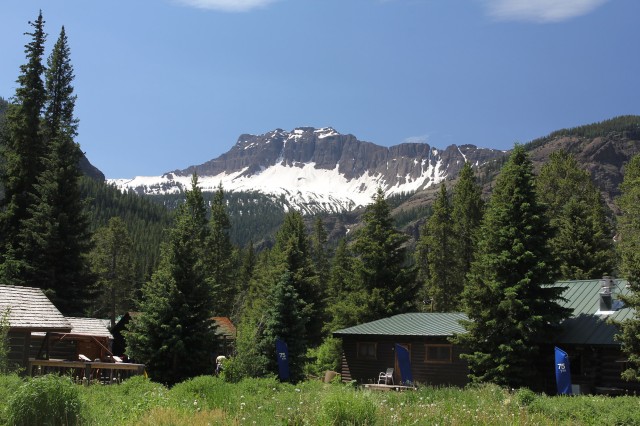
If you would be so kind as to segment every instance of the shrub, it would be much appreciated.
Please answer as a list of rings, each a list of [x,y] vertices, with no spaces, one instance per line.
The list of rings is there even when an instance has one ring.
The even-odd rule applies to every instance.
[[[521,388],[516,391],[515,396],[515,401],[519,407],[528,407],[536,400],[537,396],[534,392],[527,388]]]
[[[9,424],[30,426],[45,425],[74,425],[80,423],[81,403],[77,386],[68,378],[52,375],[47,375],[31,379],[18,388],[14,395],[10,398],[7,410]]]
[[[361,392],[349,390],[345,391],[338,391],[330,393],[324,400],[322,406],[322,413],[324,420],[324,424],[333,425],[374,425],[376,421],[376,413],[377,407],[375,402],[367,392]]]
[[[321,345],[316,348],[309,349],[307,353],[307,358],[313,361],[305,365],[305,374],[320,377],[324,377],[324,372],[328,370],[335,371],[339,368],[342,351],[342,344],[341,339],[330,337],[325,339]]]

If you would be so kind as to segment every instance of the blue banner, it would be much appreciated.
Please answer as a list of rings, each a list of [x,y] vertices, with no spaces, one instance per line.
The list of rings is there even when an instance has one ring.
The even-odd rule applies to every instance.
[[[555,371],[557,387],[558,394],[565,395],[572,395],[571,377],[569,357],[567,353],[559,348],[555,346]]]
[[[397,361],[400,372],[402,385],[409,385],[413,384],[413,379],[411,369],[411,365],[409,351],[404,347],[399,344],[395,344],[395,349]]]
[[[276,353],[278,368],[278,373],[280,381],[289,381],[290,377],[288,357],[289,357],[287,344],[283,341],[279,339],[276,339]]]

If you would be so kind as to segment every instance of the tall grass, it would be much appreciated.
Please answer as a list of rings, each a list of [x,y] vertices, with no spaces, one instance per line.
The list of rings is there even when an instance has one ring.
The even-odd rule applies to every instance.
[[[21,426],[34,426],[45,425],[49,426],[66,425],[75,425],[81,423],[82,406],[79,396],[79,389],[69,378],[52,375],[47,375],[25,381],[9,398],[6,410],[7,414],[7,424]]]
[[[119,385],[76,386],[81,402],[82,424],[89,425],[319,425],[422,425],[426,424],[455,425],[640,425],[640,398],[590,396],[554,397],[537,394],[525,389],[513,392],[493,385],[470,387],[466,389],[424,387],[415,391],[399,392],[378,392],[354,388],[340,384],[325,384],[318,381],[309,381],[294,385],[279,382],[275,379],[246,379],[234,384],[225,382],[216,377],[202,376],[180,383],[170,389],[140,377],[130,379]],[[0,376],[0,424],[11,424],[6,409],[5,397],[15,393],[26,383],[16,376]]]

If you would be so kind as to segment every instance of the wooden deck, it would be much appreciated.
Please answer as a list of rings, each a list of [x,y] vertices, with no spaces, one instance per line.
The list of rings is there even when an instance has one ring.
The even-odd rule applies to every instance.
[[[393,384],[390,385],[386,384],[366,384],[363,386],[367,389],[378,391],[397,391],[416,390],[416,387],[412,386],[395,385]]]
[[[144,374],[144,364],[122,363],[95,362],[83,361],[68,361],[57,359],[53,359],[45,360],[30,358],[28,363],[27,372],[28,376],[34,376],[53,373],[53,374],[68,375],[74,378],[75,381],[87,384],[98,382],[104,384],[118,383],[125,379],[135,375],[140,375]]]

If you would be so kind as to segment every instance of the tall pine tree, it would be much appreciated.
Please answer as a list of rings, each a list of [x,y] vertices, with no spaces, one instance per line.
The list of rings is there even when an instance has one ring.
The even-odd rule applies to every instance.
[[[354,276],[354,258],[348,245],[346,239],[342,238],[339,242],[334,256],[332,260],[330,275],[327,288],[327,322],[324,327],[325,334],[329,334],[333,331],[358,324],[367,314],[367,292]]]
[[[522,146],[516,145],[508,161],[501,172],[483,220],[477,258],[472,265],[469,282],[463,294],[463,299],[469,320],[464,323],[467,333],[457,335],[453,340],[467,348],[467,354],[460,356],[468,360],[472,382],[489,382],[516,387],[529,384],[536,373],[533,366],[538,353],[538,345],[569,312],[557,303],[563,289],[545,286],[553,280],[552,262],[548,248],[550,230],[543,207],[537,202],[531,163]]]
[[[478,232],[483,216],[484,203],[481,196],[482,191],[476,180],[473,170],[470,163],[466,162],[461,171],[458,180],[453,189],[452,208],[453,233],[455,237],[457,249],[458,266],[460,269],[459,274],[462,278],[464,288],[467,282],[467,275],[471,269],[471,265],[475,257],[476,253],[478,237]]]
[[[539,200],[546,205],[551,226],[556,231],[550,242],[552,253],[559,262],[560,279],[589,279],[598,278],[611,273],[614,267],[614,253],[612,233],[608,222],[605,204],[599,191],[592,181],[588,172],[581,169],[573,156],[564,151],[558,151],[551,154],[549,160],[542,168],[536,182]]]
[[[320,343],[322,339],[322,327],[324,311],[324,292],[320,285],[311,256],[311,251],[309,239],[301,213],[292,210],[286,215],[283,223],[276,236],[276,242],[272,252],[272,271],[270,287],[277,283],[282,275],[287,272],[291,272],[291,282],[304,305],[301,311],[302,315],[310,320],[307,325],[307,337],[310,344],[315,345]]]
[[[272,288],[268,297],[269,303],[265,316],[264,331],[257,344],[268,363],[268,371],[273,374],[278,374],[278,367],[276,361],[276,339],[280,339],[287,344],[290,376],[291,382],[298,382],[304,378],[303,371],[307,349],[306,335],[307,323],[314,320],[303,313],[306,303],[300,299],[295,289],[292,276],[289,272],[285,272],[280,279]]]
[[[214,195],[211,205],[210,228],[210,235],[207,242],[209,258],[212,276],[217,288],[216,297],[216,314],[220,316],[231,316],[235,304],[235,298],[238,293],[238,289],[236,285],[236,263],[237,253],[230,239],[229,232],[231,224],[226,208],[224,200],[224,193],[222,185],[220,184]]]
[[[395,229],[389,206],[385,199],[382,189],[378,188],[372,203],[368,205],[363,216],[364,225],[357,233],[353,246],[353,251],[356,257],[355,269],[360,288],[365,292],[367,297],[366,312],[357,322],[365,322],[408,311],[414,307],[418,288],[418,284],[415,278],[415,271],[407,266],[407,257],[405,244],[407,237]]]
[[[193,176],[191,190],[186,193],[186,202],[178,209],[175,226],[170,232],[169,241],[163,248],[160,266],[151,279],[144,287],[139,315],[134,317],[126,334],[128,349],[132,358],[145,364],[152,378],[164,383],[176,383],[194,376],[212,372],[213,368],[211,357],[215,349],[216,337],[213,320],[215,301],[205,250],[209,232],[205,206],[201,191],[197,185],[197,175]]]
[[[620,189],[622,193],[617,202],[622,214],[619,219],[619,232],[620,240],[617,248],[620,259],[620,274],[627,279],[631,292],[629,296],[623,298],[625,304],[635,310],[634,317],[621,323],[621,332],[617,337],[622,343],[622,349],[628,359],[628,368],[623,372],[622,377],[628,380],[640,381],[640,155],[635,155],[624,169],[624,179]]]
[[[459,256],[457,242],[453,231],[452,206],[444,182],[433,205],[433,212],[423,227],[418,244],[417,256],[426,256],[426,262],[417,259],[417,264],[428,268],[420,274],[426,278],[424,282],[424,301],[429,310],[440,312],[456,311],[459,307],[464,277],[460,269],[461,260]]]
[[[41,116],[46,99],[46,94],[43,79],[44,66],[42,62],[45,47],[46,35],[44,31],[44,21],[41,11],[35,22],[29,22],[34,31],[25,34],[30,36],[31,40],[25,47],[27,63],[20,67],[21,73],[17,79],[18,87],[7,112],[2,150],[2,172],[0,176],[4,190],[4,196],[0,202],[0,240],[2,245],[0,261],[0,275],[6,284],[27,284],[22,275],[25,268],[22,250],[24,246],[19,234],[25,220],[29,217],[28,209],[31,204],[37,177],[44,171],[45,145],[40,128]]]
[[[311,255],[319,282],[322,283],[326,283],[329,275],[330,268],[329,261],[330,255],[327,248],[327,233],[323,221],[321,217],[317,217],[315,221],[314,220],[313,230],[310,241],[311,245]]]
[[[117,316],[122,315],[133,307],[136,294],[135,277],[135,261],[132,240],[124,222],[120,217],[112,217],[106,226],[99,228],[93,236],[94,246],[90,257],[92,270],[97,279],[96,286],[96,298],[91,302],[92,316],[101,317],[109,316],[111,323],[111,327],[114,327]]]
[[[64,314],[77,316],[85,314],[93,281],[87,256],[91,246],[91,236],[89,230],[89,220],[82,197],[79,182],[82,175],[78,165],[83,154],[74,139],[77,134],[77,120],[74,116],[75,95],[71,84],[74,78],[64,26],[48,60],[48,67],[46,71],[46,99],[42,133],[48,149],[45,159],[45,168],[38,177],[28,210],[29,216],[23,223],[20,233],[26,268],[23,277],[29,285],[49,290],[49,295],[53,302]]]

